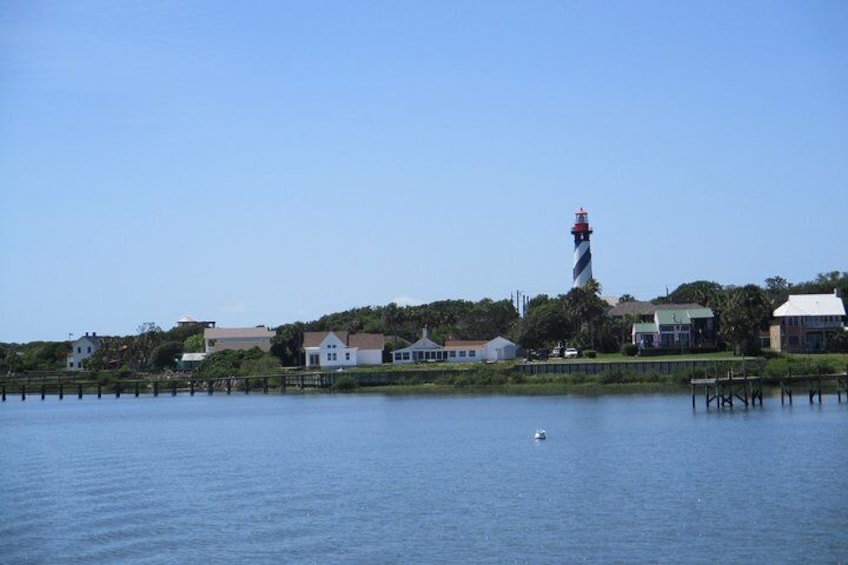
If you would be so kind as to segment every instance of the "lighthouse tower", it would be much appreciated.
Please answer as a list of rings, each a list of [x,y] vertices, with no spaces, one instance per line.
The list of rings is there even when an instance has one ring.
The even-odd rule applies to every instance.
[[[575,213],[575,223],[571,231],[574,237],[573,274],[573,287],[575,288],[584,286],[592,277],[591,253],[590,248],[590,234],[592,233],[588,221],[588,213],[582,208]]]

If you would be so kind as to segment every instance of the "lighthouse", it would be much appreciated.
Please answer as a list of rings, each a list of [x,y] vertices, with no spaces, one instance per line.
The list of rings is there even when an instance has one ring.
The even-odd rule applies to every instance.
[[[592,278],[592,272],[590,242],[590,234],[592,233],[588,221],[588,213],[581,208],[575,214],[575,222],[571,232],[574,237],[573,276],[573,288],[582,287]]]

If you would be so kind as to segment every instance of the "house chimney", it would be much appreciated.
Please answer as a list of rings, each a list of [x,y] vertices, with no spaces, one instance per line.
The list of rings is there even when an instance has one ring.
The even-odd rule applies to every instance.
[[[96,332],[92,332],[92,337],[96,337]]]
[[[88,337],[89,336],[89,332],[86,332],[85,335],[85,337]]]
[[[839,298],[841,298],[841,292],[839,288],[834,288],[834,295]]]
[[[423,329],[423,337],[424,339],[428,339],[429,337],[428,327],[427,329],[426,325]]]

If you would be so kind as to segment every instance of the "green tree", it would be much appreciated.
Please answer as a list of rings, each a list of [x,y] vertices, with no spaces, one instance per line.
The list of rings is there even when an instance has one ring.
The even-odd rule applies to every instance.
[[[792,285],[784,278],[779,276],[775,276],[765,279],[765,290],[766,294],[769,299],[772,308],[775,309],[787,300],[791,290]]]
[[[610,307],[608,303],[600,298],[601,286],[593,278],[586,286],[574,288],[565,295],[564,302],[566,313],[579,345],[584,348],[598,349],[600,335],[606,328],[607,319],[606,314]]]
[[[186,338],[183,343],[183,353],[200,353],[205,351],[205,342],[203,334],[193,334]]]
[[[272,337],[271,354],[278,359],[280,364],[284,366],[298,366],[302,365],[302,351],[304,335],[304,324],[299,322],[291,324],[287,324],[277,327],[274,339]]]
[[[546,295],[540,295],[530,301],[524,317],[520,322],[517,340],[522,347],[528,350],[552,346],[560,341],[567,341],[571,335],[571,327],[562,298],[551,299]]]
[[[155,371],[160,371],[167,368],[174,368],[177,360],[183,352],[183,344],[179,341],[167,341],[154,347],[151,353],[150,368]]]
[[[771,317],[771,309],[769,300],[765,291],[756,285],[750,284],[745,286],[733,288],[727,292],[722,309],[723,313],[721,321],[720,334],[733,348],[736,353],[745,355],[754,353],[759,350],[759,331],[767,327]]]
[[[718,283],[712,281],[700,280],[689,283],[682,284],[669,295],[670,301],[675,304],[685,304],[692,303],[701,305],[709,308],[713,308],[719,305],[724,294],[723,287]]]

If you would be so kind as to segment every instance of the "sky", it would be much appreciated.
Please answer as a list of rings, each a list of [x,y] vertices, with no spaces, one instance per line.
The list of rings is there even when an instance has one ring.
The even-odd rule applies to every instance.
[[[229,328],[308,321],[353,307],[416,304],[448,299],[509,299],[516,290],[529,296],[565,294],[572,285],[573,215],[581,206],[589,212],[594,275],[607,295],[630,294],[645,301],[696,279],[727,285],[762,284],[771,275],[802,283],[824,272],[848,269],[848,3],[840,0],[694,1],[350,1],[80,0],[76,2],[9,0],[0,3],[0,342],[56,341],[94,331],[101,335],[131,335],[146,321],[168,329],[184,314]]]

